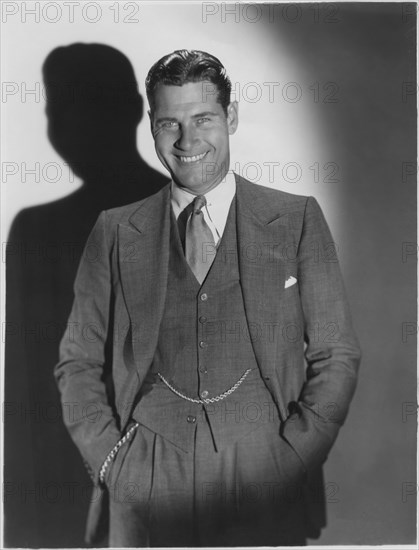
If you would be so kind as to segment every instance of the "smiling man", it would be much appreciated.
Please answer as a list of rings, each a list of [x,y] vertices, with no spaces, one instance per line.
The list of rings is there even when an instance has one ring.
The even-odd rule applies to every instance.
[[[197,82],[188,82],[181,86],[155,84],[150,77],[149,88],[155,86],[150,114],[151,124],[157,154],[160,160],[170,173],[176,185],[197,195],[206,193],[218,186],[227,173],[230,161],[229,136],[235,132],[238,124],[237,101],[223,106],[218,100],[218,91],[212,82],[205,80]]]
[[[173,178],[169,185],[148,199],[101,214],[89,238],[75,284],[75,301],[55,372],[64,404],[75,401],[79,407],[64,419],[99,491],[93,500],[88,523],[87,542],[97,543],[104,511],[109,511],[109,546],[260,546],[305,545],[308,537],[317,537],[325,524],[322,467],[344,421],[355,387],[360,356],[337,261],[324,260],[315,251],[328,250],[333,240],[316,200],[254,185],[230,171],[229,139],[238,127],[238,104],[230,101],[231,83],[220,61],[206,52],[181,50],[163,57],[151,68],[146,81],[150,120],[157,156]],[[105,385],[106,354],[112,354],[112,370]]]

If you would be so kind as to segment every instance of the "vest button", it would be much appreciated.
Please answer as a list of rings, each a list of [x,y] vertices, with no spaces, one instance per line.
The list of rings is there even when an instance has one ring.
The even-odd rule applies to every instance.
[[[207,319],[208,318],[204,316],[200,316],[199,318],[199,322],[202,324],[206,323]]]
[[[206,342],[202,341],[199,342],[199,347],[202,348],[206,348],[208,344]]]
[[[201,394],[201,398],[203,399],[207,398],[209,392],[206,390],[204,390]]]
[[[206,293],[202,293],[200,297],[201,301],[206,301],[208,299],[208,295]]]
[[[187,422],[190,423],[195,423],[196,421],[196,417],[191,415],[188,415],[187,418]]]
[[[200,372],[203,373],[207,374],[208,371],[207,370],[205,366],[200,366],[199,369]]]

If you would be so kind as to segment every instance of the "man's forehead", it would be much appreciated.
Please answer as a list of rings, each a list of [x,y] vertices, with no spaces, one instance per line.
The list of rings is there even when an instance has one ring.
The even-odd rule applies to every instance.
[[[155,92],[155,101],[156,109],[172,107],[186,108],[199,105],[204,107],[218,103],[218,91],[216,85],[209,81],[188,82],[181,86],[159,84]]]

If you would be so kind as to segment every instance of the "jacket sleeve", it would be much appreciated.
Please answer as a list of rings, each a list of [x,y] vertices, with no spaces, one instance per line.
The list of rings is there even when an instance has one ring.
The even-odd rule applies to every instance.
[[[321,465],[325,461],[330,450],[347,415],[350,402],[354,394],[361,354],[358,342],[352,327],[351,318],[333,240],[321,209],[314,198],[309,197],[306,206],[300,242],[298,248],[298,278],[304,321],[305,354],[307,365],[306,380],[297,403],[284,423],[283,434],[299,455],[308,470]]]
[[[86,243],[79,266],[74,286],[74,302],[64,335],[60,343],[60,353],[59,362],[53,370],[61,395],[64,422],[72,438],[82,455],[92,480],[97,483],[100,468],[107,455],[121,436],[107,397],[107,393],[104,381],[105,344],[108,336],[108,331],[112,331],[110,324],[111,279],[110,256],[106,239],[106,230],[105,225],[106,213],[102,211]]]

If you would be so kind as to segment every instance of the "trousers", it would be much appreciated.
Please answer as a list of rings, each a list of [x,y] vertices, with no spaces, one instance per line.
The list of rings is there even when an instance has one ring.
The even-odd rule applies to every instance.
[[[263,424],[240,439],[218,451],[214,449],[209,425],[203,416],[196,422],[193,451],[187,452],[145,426],[140,424],[131,440],[119,451],[111,468],[107,482],[110,499],[110,525],[109,546],[114,547],[248,546],[286,546],[305,545],[305,514],[300,484],[290,480],[280,460],[283,445],[288,445],[279,435],[278,419]]]

